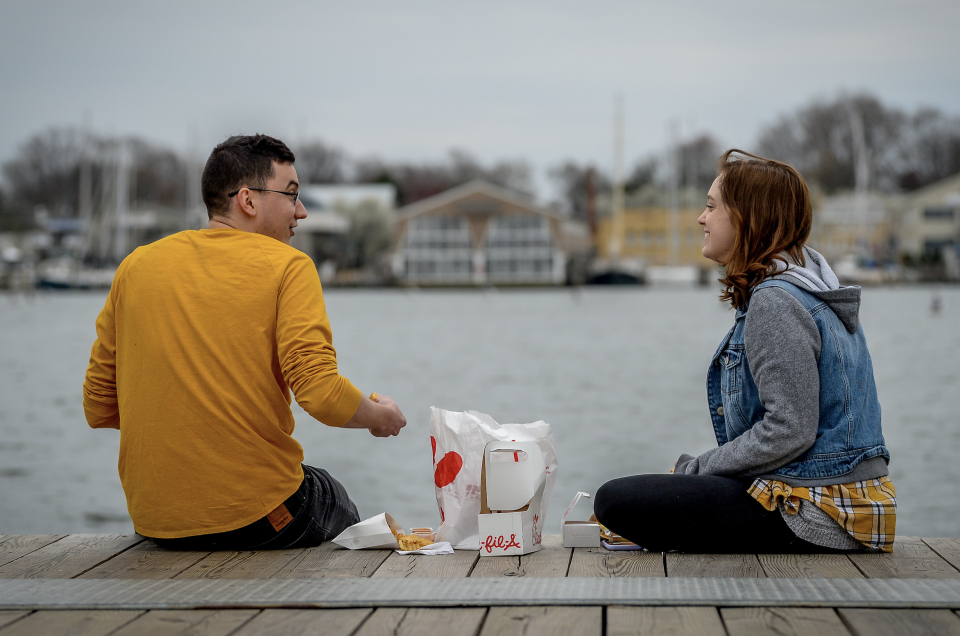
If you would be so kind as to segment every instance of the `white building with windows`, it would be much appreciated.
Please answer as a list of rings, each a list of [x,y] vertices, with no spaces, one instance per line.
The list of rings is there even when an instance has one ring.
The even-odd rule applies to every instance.
[[[392,267],[395,277],[403,283],[415,285],[557,285],[566,282],[566,265],[571,250],[582,249],[581,245],[573,245],[573,238],[565,240],[563,220],[558,213],[538,206],[521,194],[477,180],[425,199],[398,210]]]
[[[929,255],[947,249],[960,252],[960,174],[933,183],[909,194],[896,203],[894,207],[900,251],[918,258],[925,254]]]

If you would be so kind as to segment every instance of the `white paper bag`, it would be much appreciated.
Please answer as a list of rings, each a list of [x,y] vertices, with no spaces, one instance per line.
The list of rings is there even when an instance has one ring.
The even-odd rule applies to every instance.
[[[542,514],[546,517],[558,465],[551,426],[542,420],[528,424],[499,424],[488,415],[474,411],[452,412],[431,406],[431,439],[437,501],[442,521],[436,535],[436,541],[448,541],[457,549],[479,550],[480,478],[484,447],[490,441],[536,442],[541,451],[545,463],[546,479],[541,506]]]

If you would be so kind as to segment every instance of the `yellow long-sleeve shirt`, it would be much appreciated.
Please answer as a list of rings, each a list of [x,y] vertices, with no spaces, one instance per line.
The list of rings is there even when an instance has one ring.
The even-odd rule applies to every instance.
[[[181,232],[134,251],[120,266],[96,326],[97,334],[83,388],[84,413],[91,428],[120,428],[119,474],[136,531],[148,537],[175,538],[233,530],[263,517],[296,491],[302,480],[303,448],[291,437],[294,429],[290,390],[307,413],[329,426],[342,426],[352,417],[360,403],[361,393],[339,373],[316,267],[306,255],[270,237],[230,229]]]

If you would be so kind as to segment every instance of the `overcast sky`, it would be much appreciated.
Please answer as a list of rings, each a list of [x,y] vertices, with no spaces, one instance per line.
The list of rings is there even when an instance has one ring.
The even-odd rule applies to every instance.
[[[291,141],[318,137],[357,156],[440,160],[452,147],[473,151],[481,160],[526,159],[538,170],[541,186],[546,168],[568,158],[611,167],[613,102],[619,93],[625,100],[627,164],[667,146],[671,121],[679,122],[682,136],[708,130],[726,145],[750,148],[762,126],[816,98],[832,99],[841,91],[870,91],[887,104],[910,110],[925,104],[960,115],[960,3],[955,0],[806,0],[802,2],[679,0],[671,2],[595,0],[591,2],[496,0],[466,3],[448,0],[272,2],[181,0],[154,2],[0,0],[0,161],[9,159],[28,137],[51,126],[80,125],[87,116],[94,132],[135,134],[185,152],[194,147],[203,157],[228,134],[263,132]]]

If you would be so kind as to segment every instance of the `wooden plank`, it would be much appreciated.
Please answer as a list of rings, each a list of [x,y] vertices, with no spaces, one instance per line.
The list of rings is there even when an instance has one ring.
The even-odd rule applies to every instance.
[[[456,550],[453,555],[430,556],[426,555],[401,555],[393,552],[375,572],[371,578],[451,578],[468,577],[475,563],[479,557],[479,551]]]
[[[838,609],[837,611],[854,636],[899,636],[907,633],[912,636],[933,635],[960,634],[960,617],[949,610],[915,609],[851,609]]]
[[[145,541],[82,574],[77,578],[116,579],[169,579],[192,566],[210,553],[204,552],[181,552],[168,550],[158,547],[151,541]]]
[[[604,548],[575,548],[573,554],[568,572],[568,577],[665,577],[662,553],[646,551],[611,551]]]
[[[756,555],[750,554],[703,554],[665,553],[665,562],[668,577],[726,577],[749,578],[764,578],[765,574]]]
[[[960,539],[954,538],[931,538],[922,540],[941,557],[948,562],[955,568],[960,569]]]
[[[105,534],[89,535],[70,535],[21,557],[17,560],[0,567],[0,578],[16,579],[21,578],[73,578],[145,540],[140,535],[127,535]]]
[[[232,610],[152,610],[126,625],[110,636],[172,636],[177,635],[202,636],[228,636],[258,614],[260,610],[248,609],[234,609]]]
[[[937,554],[921,540],[915,537],[897,537],[893,553],[850,554],[848,558],[869,578],[919,578],[952,579],[960,578],[960,572]]]
[[[447,636],[473,636],[477,633],[486,613],[485,608],[381,608],[376,610],[357,632],[355,636],[418,636],[440,634]]]
[[[5,539],[0,545],[0,567],[61,539],[67,535],[5,535]]]
[[[61,610],[57,611],[44,611],[36,612],[2,630],[2,636],[33,636],[40,633],[46,636],[104,636],[136,619],[144,612],[129,610]]]
[[[226,551],[209,553],[190,567],[175,575],[175,579],[254,579],[271,578],[283,569],[292,561],[300,555],[301,550],[278,550],[274,551]]]
[[[795,578],[864,578],[862,574],[844,554],[757,554],[758,559],[767,577]]]
[[[478,561],[470,575],[472,577],[524,576],[529,577],[563,577],[567,574],[573,550],[569,548],[562,548],[562,537],[558,535],[544,535],[543,540],[543,548],[539,551],[520,556],[488,558],[481,557]]]
[[[526,607],[491,607],[479,636],[508,636],[512,635],[523,636],[587,636],[591,635],[600,636],[602,632],[602,607],[536,606]]]
[[[960,580],[916,579],[889,580],[873,579],[787,579],[654,577],[636,578],[414,578],[401,581],[387,578],[350,578],[333,581],[295,579],[215,580],[112,580],[44,579],[0,580],[0,610],[101,609],[273,608],[454,607],[487,607],[495,605],[560,606],[630,605],[739,607],[752,606],[845,607],[956,609],[960,606]]]
[[[849,636],[849,632],[834,610],[825,608],[755,607],[746,608],[722,608],[720,612],[729,636],[762,636],[770,634],[804,636],[815,634],[819,636]]]
[[[612,606],[607,608],[607,636],[631,636],[639,634],[688,634],[702,636],[727,636],[717,609],[712,607],[630,607]]]
[[[7,611],[0,611],[0,628],[10,624],[26,616],[30,613],[29,611],[9,610]]]
[[[297,636],[311,634],[322,634],[326,636],[350,636],[365,619],[372,613],[373,609],[317,609],[303,610],[269,609],[260,613],[242,627],[232,636]]]
[[[272,578],[341,578],[370,577],[393,552],[389,550],[347,550],[329,542],[317,547],[303,550],[301,554],[278,571]]]

